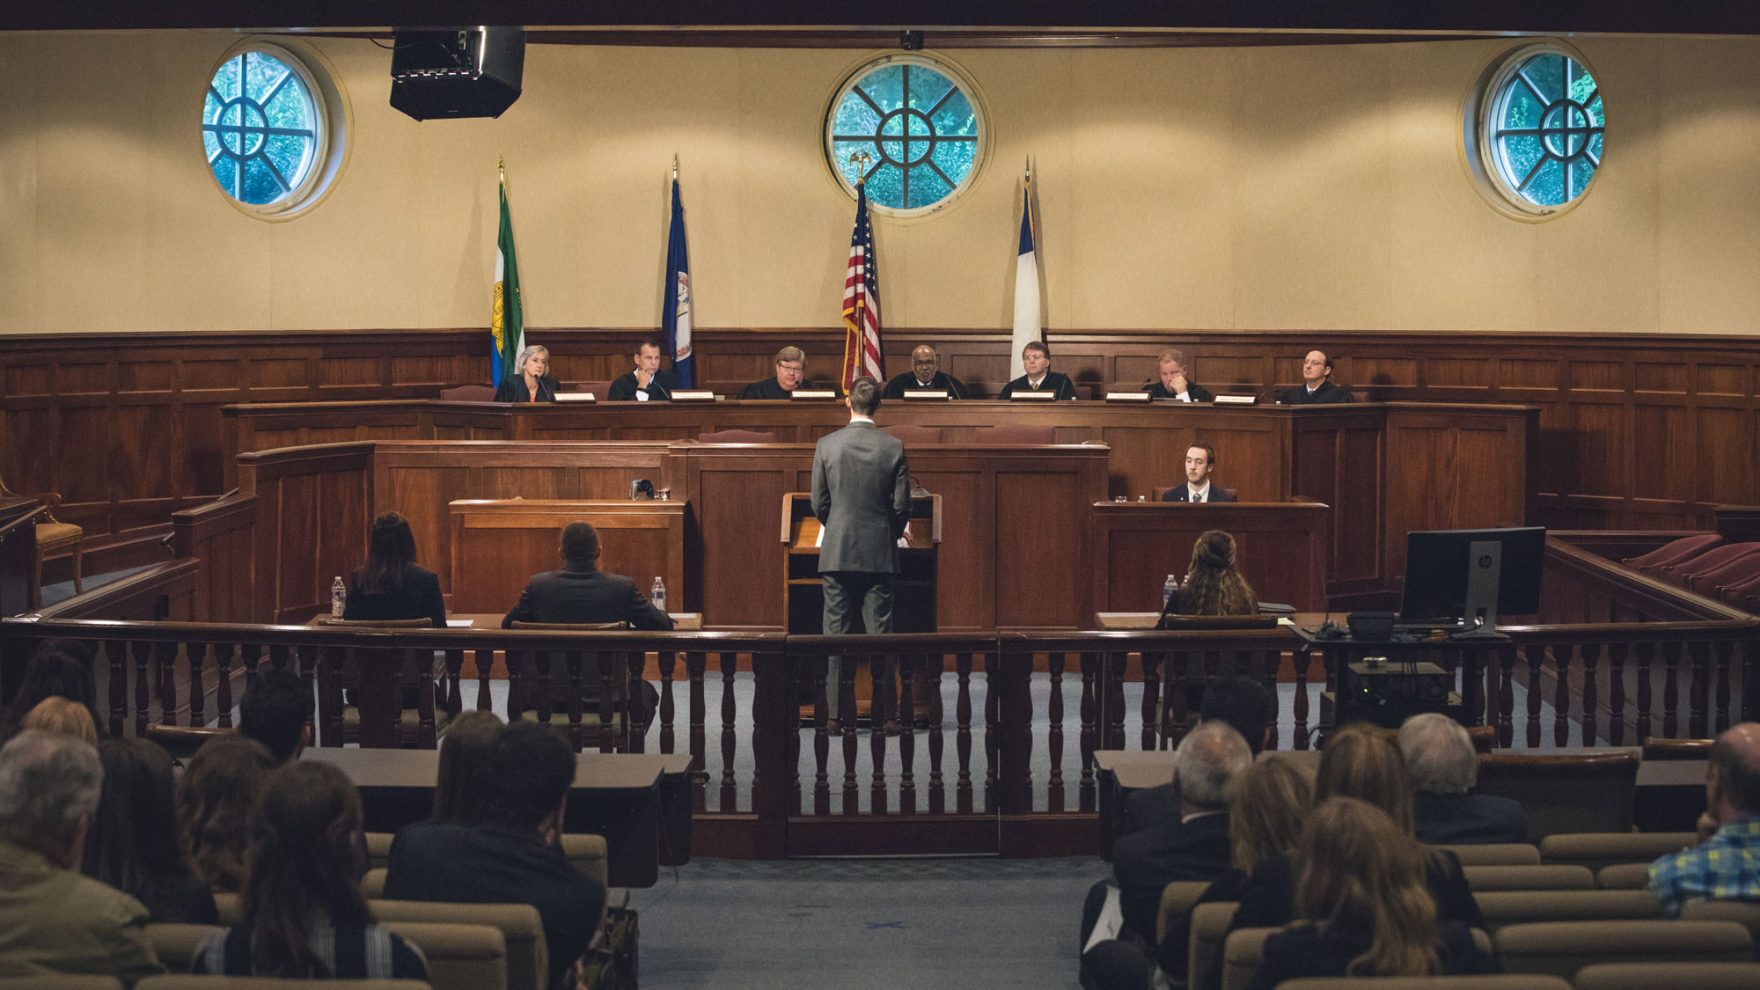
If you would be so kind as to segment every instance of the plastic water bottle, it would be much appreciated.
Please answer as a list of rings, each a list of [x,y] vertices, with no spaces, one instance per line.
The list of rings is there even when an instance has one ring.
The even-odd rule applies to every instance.
[[[656,576],[651,586],[649,597],[655,608],[662,612],[666,612],[667,591],[661,576]]]
[[[1169,573],[1166,577],[1162,590],[1163,604],[1164,611],[1166,609],[1179,589],[1179,580],[1175,574]]]
[[[335,576],[331,588],[331,596],[330,613],[332,618],[342,619],[345,613],[346,599],[346,586],[341,576]]]

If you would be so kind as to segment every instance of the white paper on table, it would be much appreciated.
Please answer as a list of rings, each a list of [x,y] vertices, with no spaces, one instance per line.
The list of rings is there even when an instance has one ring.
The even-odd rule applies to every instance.
[[[470,619],[447,619],[446,624],[448,628],[468,628],[474,626],[474,620]]]
[[[1116,939],[1122,930],[1123,922],[1120,891],[1116,886],[1108,885],[1106,899],[1090,936],[1082,951],[1084,953],[1103,941]]]

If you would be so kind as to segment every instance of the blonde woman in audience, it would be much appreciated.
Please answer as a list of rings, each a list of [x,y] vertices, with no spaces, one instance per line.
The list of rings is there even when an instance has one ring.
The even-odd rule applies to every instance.
[[[1295,855],[1298,868],[1294,894],[1295,925],[1266,938],[1262,961],[1248,990],[1272,990],[1282,981],[1304,977],[1344,977],[1454,975],[1493,972],[1492,960],[1478,951],[1467,926],[1458,920],[1440,921],[1425,879],[1427,857],[1420,846],[1382,810],[1362,800],[1338,796],[1322,803],[1311,817]]]
[[[258,741],[239,735],[228,735],[206,742],[190,760],[177,789],[178,822],[185,846],[200,879],[216,891],[237,892],[243,889],[248,872],[247,853],[250,837],[249,816],[264,779],[277,764],[272,753]]]
[[[20,723],[21,729],[37,729],[71,735],[96,747],[98,740],[97,726],[89,710],[78,702],[59,696],[51,696],[42,700],[26,713]]]

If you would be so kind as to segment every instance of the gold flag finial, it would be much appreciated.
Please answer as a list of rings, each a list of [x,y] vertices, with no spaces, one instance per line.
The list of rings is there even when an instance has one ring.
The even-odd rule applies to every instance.
[[[675,153],[672,160],[672,179],[676,182],[679,175],[679,159],[677,153]]]
[[[873,159],[866,151],[859,151],[850,155],[848,160],[858,167],[857,185],[861,185],[865,183],[868,165]]]
[[[498,165],[500,183],[505,184],[505,160],[503,156],[498,156]]]

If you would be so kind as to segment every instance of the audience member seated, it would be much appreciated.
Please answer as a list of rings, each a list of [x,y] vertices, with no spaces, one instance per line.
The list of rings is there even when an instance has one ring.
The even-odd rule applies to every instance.
[[[389,899],[475,903],[526,903],[538,908],[549,953],[549,986],[555,986],[583,954],[604,910],[606,889],[573,868],[560,849],[560,835],[576,761],[567,743],[553,729],[533,723],[514,723],[501,730],[479,781],[484,790],[481,821],[474,826],[438,821],[405,827],[393,842],[384,894]]]
[[[256,836],[242,902],[243,922],[212,939],[199,950],[191,969],[195,973],[309,979],[427,979],[427,967],[419,950],[375,922],[357,886],[367,864],[360,798],[345,774],[334,765],[306,761],[277,770],[265,782],[257,807]]]
[[[1352,402],[1354,398],[1349,390],[1331,382],[1332,364],[1327,354],[1319,350],[1312,350],[1305,356],[1302,368],[1303,384],[1283,391],[1279,401],[1283,404],[1339,404]]]
[[[271,752],[278,765],[285,765],[297,759],[302,750],[311,743],[311,720],[313,712],[313,697],[310,684],[295,674],[284,670],[266,669],[257,673],[254,682],[241,700],[239,730],[242,735],[256,740]]]
[[[265,778],[277,763],[272,753],[258,741],[238,735],[228,735],[209,741],[190,759],[177,787],[179,829],[198,877],[215,891],[238,892],[243,889],[248,868],[247,851],[250,838],[250,813]]]
[[[516,373],[503,378],[494,396],[496,402],[527,404],[539,402],[554,402],[560,383],[548,374],[550,357],[547,348],[541,345],[528,345],[519,352],[515,363]]]
[[[35,729],[69,735],[93,746],[99,741],[96,724],[89,710],[78,702],[59,696],[51,696],[37,703],[23,718],[20,723],[21,729]]]
[[[1186,402],[1214,402],[1214,394],[1189,379],[1184,367],[1183,353],[1179,349],[1169,348],[1160,353],[1158,360],[1158,380],[1147,385],[1144,390],[1154,399],[1169,399]]]
[[[805,378],[806,355],[799,347],[787,346],[777,352],[774,359],[774,377],[751,383],[745,386],[738,397],[743,400],[788,399],[796,389],[813,389],[813,384]]]
[[[435,822],[475,826],[483,816],[483,796],[489,789],[482,776],[504,725],[499,717],[488,711],[474,710],[463,714],[454,722],[440,743],[432,817]]]
[[[417,552],[412,531],[405,517],[393,510],[375,517],[369,537],[367,562],[351,573],[343,619],[371,621],[428,618],[435,628],[446,628],[444,600],[436,574],[416,564]]]
[[[1238,497],[1232,491],[1211,483],[1210,477],[1216,465],[1216,456],[1214,448],[1210,443],[1200,441],[1191,445],[1186,452],[1185,461],[1186,482],[1163,493],[1160,501],[1197,503],[1214,502],[1236,502]]]
[[[1427,844],[1448,845],[1525,842],[1527,834],[1527,815],[1519,803],[1503,796],[1471,794],[1478,774],[1478,756],[1467,730],[1452,718],[1439,713],[1423,713],[1407,719],[1398,732],[1399,746],[1415,790],[1413,807],[1417,840]]]
[[[911,354],[912,371],[896,376],[887,383],[882,393],[882,400],[903,399],[907,391],[947,391],[949,399],[966,399],[970,396],[962,381],[939,370],[939,354],[932,345],[924,344],[914,348]]]
[[[567,623],[627,622],[633,629],[672,630],[674,622],[666,613],[653,606],[631,579],[599,570],[600,541],[596,529],[587,522],[573,522],[562,528],[559,550],[565,566],[560,570],[541,573],[531,578],[514,608],[504,617],[502,628],[511,628],[514,622]]]
[[[84,705],[90,712],[101,736],[104,723],[96,704],[96,695],[91,653],[79,643],[67,640],[53,640],[43,644],[27,663],[16,693],[0,714],[0,741],[17,732],[24,715],[48,697],[64,697]]]
[[[612,382],[607,393],[608,401],[669,401],[676,386],[672,373],[659,368],[663,350],[660,340],[648,339],[641,342],[633,356],[634,368]]]
[[[1210,530],[1201,534],[1194,545],[1187,573],[1179,589],[1169,602],[1168,611],[1173,614],[1218,616],[1229,615],[1253,615],[1258,613],[1258,603],[1254,592],[1236,565],[1236,545],[1231,535],[1221,530]]]
[[[1038,341],[1030,341],[1023,348],[1021,357],[1024,374],[1008,382],[1001,391],[999,398],[1005,400],[1010,399],[1017,391],[1050,392],[1055,400],[1074,400],[1076,396],[1073,384],[1069,378],[1061,373],[1050,371],[1050,353],[1047,345]]]
[[[1262,684],[1248,677],[1212,678],[1204,687],[1200,704],[1199,723],[1218,721],[1229,725],[1243,736],[1255,758],[1261,752],[1272,712],[1272,697]],[[1176,780],[1165,784],[1131,793],[1126,805],[1122,834],[1129,834],[1159,821],[1171,820],[1179,815],[1179,796]]]
[[[1336,797],[1319,804],[1305,830],[1294,857],[1298,866],[1294,891],[1294,926],[1266,938],[1261,963],[1248,990],[1272,990],[1285,980],[1303,977],[1463,975],[1495,972],[1494,961],[1477,949],[1467,926],[1458,919],[1441,919],[1425,881],[1426,853],[1378,807],[1354,798]]]
[[[103,771],[95,748],[68,735],[23,729],[0,750],[0,977],[38,977],[54,974],[110,975],[130,986],[142,978],[164,972],[145,933],[148,912],[137,899],[79,873],[88,828],[99,803]]]
[[[82,869],[90,877],[133,896],[145,906],[150,923],[217,924],[218,916],[211,890],[195,876],[179,837],[175,806],[172,760],[160,746],[135,736],[106,740],[99,748],[104,777],[101,795],[87,838]]]
[[[1708,759],[1706,788],[1707,810],[1699,820],[1700,842],[1696,847],[1660,858],[1650,866],[1650,886],[1662,902],[1667,917],[1677,917],[1686,901],[1700,899],[1760,901],[1760,722],[1744,722],[1719,735]]]

